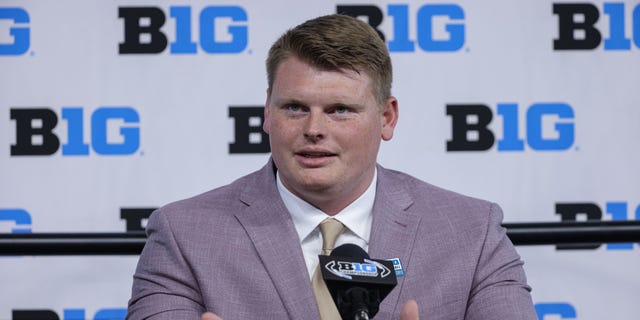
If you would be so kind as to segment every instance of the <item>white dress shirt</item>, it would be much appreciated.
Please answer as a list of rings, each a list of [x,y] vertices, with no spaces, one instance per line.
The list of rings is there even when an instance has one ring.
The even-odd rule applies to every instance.
[[[318,226],[325,219],[331,217],[312,205],[290,192],[283,184],[277,172],[277,185],[279,193],[286,207],[291,215],[295,227],[298,234],[310,280],[319,261],[318,257],[322,248],[322,238]],[[342,223],[347,229],[339,236],[336,242],[336,247],[346,243],[352,243],[362,247],[366,252],[368,249],[372,220],[372,210],[375,198],[377,179],[377,169],[370,185],[362,195],[333,217]]]

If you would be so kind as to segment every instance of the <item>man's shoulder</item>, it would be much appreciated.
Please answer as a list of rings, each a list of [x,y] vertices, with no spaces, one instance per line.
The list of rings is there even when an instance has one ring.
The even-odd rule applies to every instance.
[[[437,186],[405,173],[393,170],[385,170],[382,175],[385,182],[381,188],[388,187],[393,191],[380,191],[399,194],[393,197],[388,196],[384,199],[403,199],[395,203],[401,204],[397,208],[402,208],[402,212],[415,218],[421,218],[424,223],[419,223],[419,229],[418,234],[422,237],[432,237],[435,233],[445,238],[449,237],[453,238],[463,235],[464,239],[474,242],[485,237],[489,229],[495,230],[502,220],[502,211],[496,203],[467,195]]]
[[[464,194],[432,184],[407,173],[396,170],[382,168],[381,178],[388,189],[389,185],[391,190],[407,194],[416,206],[445,207],[452,209],[458,209],[454,211],[463,211],[467,212],[473,209],[482,209],[487,210],[496,205],[489,201]],[[384,192],[393,192],[386,189]]]
[[[184,216],[182,217],[204,214],[210,215],[215,214],[228,214],[233,215],[240,208],[244,206],[241,200],[242,194],[247,191],[247,187],[260,188],[264,181],[260,181],[264,172],[264,168],[246,175],[226,185],[218,187],[191,197],[175,201],[162,206],[158,211],[170,216]]]

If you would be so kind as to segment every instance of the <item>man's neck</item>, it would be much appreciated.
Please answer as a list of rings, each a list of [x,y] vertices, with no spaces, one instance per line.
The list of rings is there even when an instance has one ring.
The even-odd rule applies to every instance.
[[[367,181],[364,183],[354,183],[352,187],[345,187],[338,189],[332,187],[323,189],[309,190],[293,190],[282,181],[284,187],[296,196],[312,205],[322,211],[329,216],[333,216],[337,214],[352,203],[366,192],[376,176],[376,170],[375,166],[373,172],[363,177],[360,181]]]

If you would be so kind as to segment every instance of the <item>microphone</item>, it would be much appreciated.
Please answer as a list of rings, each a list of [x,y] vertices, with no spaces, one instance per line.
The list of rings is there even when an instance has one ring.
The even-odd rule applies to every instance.
[[[397,281],[392,261],[370,259],[368,254],[360,247],[354,244],[344,244],[334,249],[330,256],[319,256],[322,275],[325,282],[343,319],[367,320],[373,317],[378,312],[380,303],[396,285]]]

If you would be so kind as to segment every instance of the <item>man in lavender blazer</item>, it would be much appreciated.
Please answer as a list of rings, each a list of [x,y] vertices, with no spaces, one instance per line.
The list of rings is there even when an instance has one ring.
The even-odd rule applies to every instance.
[[[161,208],[152,215],[147,226],[148,239],[134,278],[134,288],[129,310],[129,319],[199,319],[203,312],[211,310],[225,319],[318,319],[318,313],[295,228],[276,188],[274,164],[270,163],[259,171],[244,177],[229,185]],[[376,319],[397,318],[402,303],[410,298],[417,301],[423,318],[429,320],[452,319],[536,319],[521,262],[500,224],[502,217],[499,207],[491,203],[467,197],[429,185],[407,175],[378,166],[378,178],[369,253],[372,258],[400,258],[406,275],[398,278],[398,285],[383,301]]]
[[[406,273],[382,303],[376,319],[417,319],[420,314],[426,320],[449,319],[512,319],[532,320],[536,318],[521,261],[501,226],[502,214],[497,205],[443,190],[402,173],[378,166],[376,160],[381,140],[391,140],[398,117],[398,102],[391,94],[391,61],[385,44],[371,27],[358,19],[339,15],[332,15],[309,20],[284,34],[271,48],[267,62],[268,86],[263,128],[269,135],[272,158],[265,167],[226,186],[164,207],[153,213],[147,226],[148,239],[134,276],[132,297],[129,303],[128,319],[206,319],[334,319],[332,315],[320,315],[309,276],[316,248],[308,244],[296,229],[302,225],[318,229],[316,220],[309,224],[300,223],[299,218],[315,217],[347,221],[351,217],[349,233],[360,228],[371,232],[352,238],[367,243],[370,257],[380,259],[399,258]],[[334,306],[329,304],[321,309],[323,314]],[[344,239],[352,234],[340,234]]]

